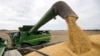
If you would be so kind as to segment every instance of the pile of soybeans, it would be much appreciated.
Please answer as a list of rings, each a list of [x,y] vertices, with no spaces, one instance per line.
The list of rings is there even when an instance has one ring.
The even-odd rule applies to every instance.
[[[50,56],[100,56],[100,37],[99,39],[100,35],[95,35],[89,36],[83,31],[81,29],[76,23],[76,18],[74,17],[68,17],[66,18],[65,19],[65,20],[68,26],[68,30],[69,34],[68,32],[69,38],[69,40],[65,42],[60,43],[55,45],[49,46],[39,50],[40,51],[49,55]],[[42,56],[42,55],[36,52],[32,52],[26,55],[27,56]]]

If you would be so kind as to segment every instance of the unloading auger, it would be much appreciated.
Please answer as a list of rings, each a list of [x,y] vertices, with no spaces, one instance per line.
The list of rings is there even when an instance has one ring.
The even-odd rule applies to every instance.
[[[31,34],[35,32],[43,25],[49,21],[54,18],[58,15],[62,17],[63,18],[65,18],[69,16],[77,17],[78,19],[78,17],[74,11],[64,2],[62,1],[58,1],[60,2],[56,2],[47,12],[40,20],[33,28],[31,28],[28,34]]]

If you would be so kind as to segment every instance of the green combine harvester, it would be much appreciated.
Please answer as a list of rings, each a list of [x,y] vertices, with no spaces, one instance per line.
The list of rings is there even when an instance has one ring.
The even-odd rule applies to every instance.
[[[50,35],[49,31],[46,31],[46,30],[45,31],[42,31],[42,30],[40,31],[40,30],[37,30],[35,29],[36,31],[30,34],[29,34],[29,32],[31,28],[34,28],[35,26],[30,26],[30,25],[24,25],[23,27],[19,27],[19,32],[16,32],[11,34],[11,37],[13,42],[13,47],[28,47],[28,46],[36,46],[36,45],[41,45],[41,44],[49,43],[51,37],[51,35]],[[37,25],[36,26],[37,26]]]
[[[51,37],[50,33],[48,32],[50,31],[39,31],[38,29],[49,21],[54,18],[58,15],[62,17],[63,18],[67,17],[68,16],[73,16],[77,17],[77,16],[73,11],[65,2],[61,1],[57,2],[47,11],[47,12],[36,25],[32,26],[24,25],[23,27],[19,27],[19,32],[11,33],[10,32],[10,36],[12,40],[12,48],[16,48],[18,47],[22,48],[20,47],[32,46],[36,46],[41,44],[48,43],[50,41]],[[4,46],[2,45],[0,49],[2,49],[0,51],[0,55],[2,56],[2,54],[6,51],[4,51],[6,47],[4,44]],[[4,43],[3,44],[5,43],[1,42],[0,43]]]

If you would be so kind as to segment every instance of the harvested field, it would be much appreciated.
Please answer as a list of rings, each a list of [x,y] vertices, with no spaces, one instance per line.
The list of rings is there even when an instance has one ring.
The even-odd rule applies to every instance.
[[[66,37],[68,37],[67,33],[68,34],[67,30],[54,30],[50,31],[50,32],[52,36],[50,43],[51,41],[51,43],[60,42],[68,40]],[[100,34],[100,30],[83,30],[89,35],[91,35]]]

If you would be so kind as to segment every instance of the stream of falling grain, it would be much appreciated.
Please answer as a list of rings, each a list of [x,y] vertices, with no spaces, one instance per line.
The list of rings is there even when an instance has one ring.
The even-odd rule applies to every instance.
[[[91,48],[91,41],[89,39],[87,34],[80,29],[80,27],[78,27],[77,23],[76,25],[76,18],[74,17],[69,17],[65,19],[68,25],[68,29],[69,35],[68,33],[69,37],[69,45],[68,45],[71,50],[75,53],[77,54],[81,54],[86,52],[90,50]]]

